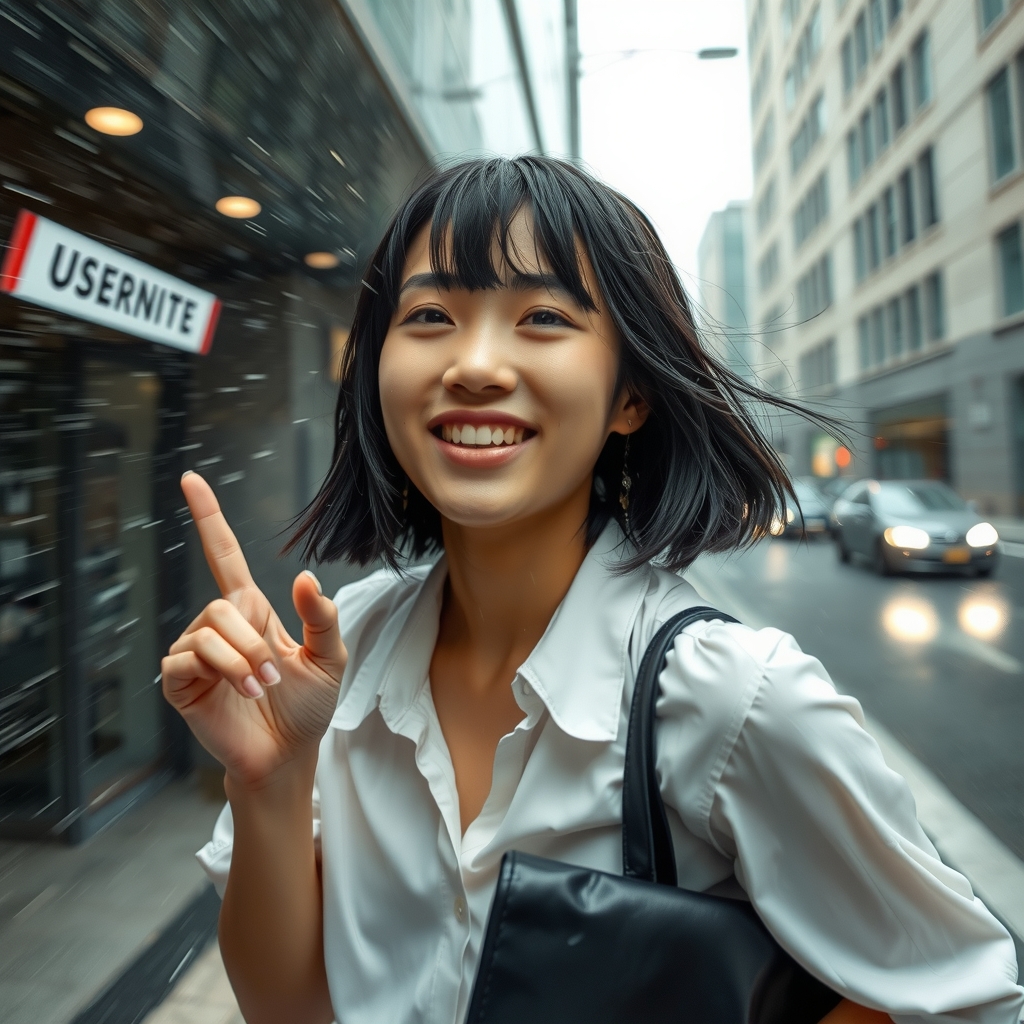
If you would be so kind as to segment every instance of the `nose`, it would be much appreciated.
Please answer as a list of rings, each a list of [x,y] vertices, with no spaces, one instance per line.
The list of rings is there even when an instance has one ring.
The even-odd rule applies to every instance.
[[[510,361],[511,342],[499,324],[490,321],[477,323],[458,332],[454,338],[450,363],[442,378],[443,386],[449,391],[481,396],[513,392],[519,379]]]

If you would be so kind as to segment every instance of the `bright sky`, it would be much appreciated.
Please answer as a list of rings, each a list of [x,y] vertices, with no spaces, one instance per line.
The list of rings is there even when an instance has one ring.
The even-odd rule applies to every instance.
[[[579,35],[582,54],[581,105],[582,158],[592,171],[640,205],[656,225],[691,294],[696,296],[697,247],[709,216],[732,199],[749,198],[752,186],[745,11],[743,0],[579,0]],[[740,52],[735,59],[704,62],[685,52],[713,46],[736,46]],[[614,51],[648,49],[623,61]]]

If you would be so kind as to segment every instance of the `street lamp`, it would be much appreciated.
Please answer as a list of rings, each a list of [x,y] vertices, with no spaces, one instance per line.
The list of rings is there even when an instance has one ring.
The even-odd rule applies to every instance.
[[[728,59],[736,57],[739,51],[737,47],[725,46],[718,46],[691,50],[675,48],[634,48],[621,50],[592,53],[580,55],[581,60],[596,57],[612,57],[616,58],[608,63],[590,71],[586,71],[581,68],[578,73],[580,77],[596,73],[622,61],[630,59],[638,54],[655,53],[668,53],[692,56],[704,61]]]

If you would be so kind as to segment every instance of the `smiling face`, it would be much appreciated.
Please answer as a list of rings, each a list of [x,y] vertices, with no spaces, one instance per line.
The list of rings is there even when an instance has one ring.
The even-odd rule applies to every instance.
[[[623,391],[616,395],[620,345],[603,305],[589,263],[583,259],[586,286],[599,308],[585,311],[560,285],[536,250],[528,217],[520,213],[508,232],[519,273],[495,263],[505,286],[485,289],[445,288],[431,269],[428,224],[409,246],[399,301],[381,352],[379,370],[381,404],[387,436],[395,456],[409,478],[446,521],[468,527],[496,527],[537,516],[569,502],[581,504],[581,524],[587,513],[593,468],[610,432],[629,433],[640,426],[647,412]]]

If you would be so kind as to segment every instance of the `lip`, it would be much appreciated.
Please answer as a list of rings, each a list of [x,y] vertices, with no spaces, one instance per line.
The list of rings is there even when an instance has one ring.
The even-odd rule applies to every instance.
[[[475,427],[484,425],[520,427],[535,433],[537,428],[527,421],[498,409],[484,410],[457,409],[439,413],[427,423],[427,429],[432,432],[439,427],[446,424],[467,424]]]

